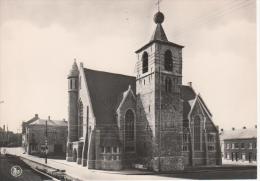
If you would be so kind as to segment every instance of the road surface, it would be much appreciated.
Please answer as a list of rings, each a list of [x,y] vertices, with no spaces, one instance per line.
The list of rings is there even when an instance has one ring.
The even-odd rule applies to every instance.
[[[21,161],[19,158],[2,154],[0,156],[0,180],[3,181],[43,181],[50,180],[50,178],[40,174],[37,172],[33,170]],[[11,168],[16,165],[17,165],[21,167],[22,169],[22,173],[20,176],[16,177],[15,178],[12,174],[11,176]]]
[[[48,165],[54,168],[65,169],[67,174],[75,178],[79,178],[81,180],[100,180],[98,179],[105,180],[164,180],[195,179],[205,179],[203,180],[217,179],[221,180],[222,179],[257,179],[257,170],[255,166],[236,166],[224,165],[220,167],[211,167],[199,169],[195,169],[190,171],[186,171],[177,173],[161,174],[150,172],[131,170],[124,170],[116,172],[111,171],[95,170],[89,170],[85,167],[80,166],[74,162],[67,162],[64,160],[48,159]],[[14,148],[12,149],[7,149],[7,153],[19,156],[36,161],[36,162],[44,164],[44,159],[36,157],[30,155],[22,154],[22,153],[20,148]]]

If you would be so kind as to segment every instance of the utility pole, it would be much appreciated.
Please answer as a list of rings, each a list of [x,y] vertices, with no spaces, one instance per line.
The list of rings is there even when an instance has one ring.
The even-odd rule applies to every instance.
[[[48,150],[48,132],[47,125],[47,121],[46,119],[45,126],[45,164],[47,164]],[[50,116],[48,116],[48,120],[50,120]]]

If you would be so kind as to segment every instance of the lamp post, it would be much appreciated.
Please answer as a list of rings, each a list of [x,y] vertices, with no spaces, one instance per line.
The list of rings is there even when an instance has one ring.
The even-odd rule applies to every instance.
[[[4,141],[3,142],[4,138],[4,131],[3,134],[0,135],[1,137],[2,135],[2,138],[0,148],[0,155],[1,153],[1,149],[3,145]],[[3,99],[1,102],[0,100],[0,104],[3,104],[4,103]]]
[[[48,134],[47,125],[47,121],[46,119],[45,126],[45,164],[47,164],[48,150]],[[50,120],[50,116],[49,115],[48,120]]]

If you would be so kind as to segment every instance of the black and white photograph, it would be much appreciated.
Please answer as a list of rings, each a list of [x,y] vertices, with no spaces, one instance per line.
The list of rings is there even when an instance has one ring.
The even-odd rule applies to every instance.
[[[257,125],[259,117],[259,50],[259,0],[0,0],[0,181],[48,181],[125,180],[236,180],[247,179],[257,180]]]

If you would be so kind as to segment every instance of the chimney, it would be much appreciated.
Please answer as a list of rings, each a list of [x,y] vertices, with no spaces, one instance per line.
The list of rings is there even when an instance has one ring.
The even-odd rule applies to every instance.
[[[246,129],[245,125],[243,128],[244,129]]]
[[[255,128],[257,128],[257,125],[255,125]]]
[[[192,86],[192,82],[188,82],[188,84],[191,88]]]
[[[222,128],[221,131],[222,132],[225,130]]]
[[[38,118],[38,114],[35,114],[35,118]]]
[[[232,128],[233,132],[235,129],[233,126]]]

